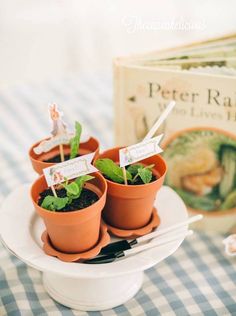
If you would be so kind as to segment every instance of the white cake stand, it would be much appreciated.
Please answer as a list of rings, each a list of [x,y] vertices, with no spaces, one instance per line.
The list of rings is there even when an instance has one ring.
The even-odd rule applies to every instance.
[[[43,222],[34,211],[29,194],[29,190],[30,186],[28,184],[20,187],[9,195],[4,202],[1,208],[0,232],[2,241],[9,250],[16,256],[28,265],[38,270],[43,272],[43,283],[46,290],[53,299],[62,304],[71,308],[86,311],[92,311],[109,309],[124,303],[135,295],[142,286],[143,276],[143,272],[163,260],[176,251],[184,239],[187,230],[187,226],[181,230],[183,236],[176,241],[161,247],[150,249],[138,254],[107,264],[93,265],[78,263],[66,263],[45,254],[42,249],[41,235],[45,228]],[[168,187],[163,187],[158,194],[155,205],[158,210],[161,221],[160,228],[164,228],[187,219],[187,212],[184,204],[175,192]]]

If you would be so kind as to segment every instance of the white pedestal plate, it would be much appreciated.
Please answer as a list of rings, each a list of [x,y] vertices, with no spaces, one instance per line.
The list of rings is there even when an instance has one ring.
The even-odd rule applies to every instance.
[[[43,222],[34,211],[29,195],[29,190],[30,186],[28,184],[20,187],[9,195],[4,202],[1,208],[0,232],[2,241],[11,252],[28,265],[38,270],[43,272],[43,283],[46,290],[52,298],[64,305],[75,309],[87,311],[92,311],[109,309],[124,303],[135,295],[142,286],[143,275],[144,271],[160,262],[176,251],[184,239],[187,230],[187,226],[181,229],[183,235],[176,241],[160,247],[147,250],[141,253],[107,264],[94,265],[79,263],[66,263],[45,254],[42,249],[41,234],[45,230]],[[187,219],[187,212],[184,204],[175,192],[168,187],[163,187],[158,194],[155,204],[161,219],[161,223],[160,228],[164,228]]]

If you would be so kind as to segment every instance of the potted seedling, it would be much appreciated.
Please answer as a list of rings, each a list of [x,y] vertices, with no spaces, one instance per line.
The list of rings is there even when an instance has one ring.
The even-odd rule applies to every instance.
[[[90,153],[95,152],[95,158],[99,151],[99,142],[95,138],[91,137],[85,142],[81,142],[82,127],[80,123],[76,121],[75,124],[75,130],[73,134],[69,133],[67,130],[66,124],[63,122],[62,117],[63,113],[58,111],[56,105],[51,105],[49,111],[51,120],[53,124],[52,136],[37,142],[30,148],[29,153],[30,158],[33,168],[38,174],[42,174],[44,168],[46,168],[58,163],[80,156]]]
[[[128,230],[141,228],[148,224],[151,218],[155,198],[158,190],[159,190],[163,183],[167,168],[165,162],[161,156],[157,155],[142,160],[136,164],[129,165],[125,169],[125,174],[123,168],[119,167],[118,163],[119,159],[119,150],[122,149],[118,147],[106,151],[98,156],[98,158],[95,162],[96,169],[99,169],[106,179],[108,187],[107,198],[105,207],[103,213],[104,220],[110,225],[118,228]],[[125,185],[125,176],[128,182]]]
[[[106,151],[99,155],[95,163],[96,168],[105,176],[107,182],[108,188],[106,204],[103,213],[104,220],[111,226],[122,230],[136,230],[146,226],[150,222],[153,212],[154,202],[157,192],[163,184],[167,169],[165,161],[158,153],[163,150],[158,146],[163,134],[152,138],[156,131],[171,111],[175,105],[175,102],[171,102],[153,126],[141,143],[124,148],[117,147]]]
[[[101,213],[105,203],[107,187],[106,181],[99,173],[95,172],[90,175],[84,175],[70,181],[66,180],[49,188],[45,176],[41,175],[33,184],[31,190],[31,195],[35,210],[43,220],[52,244],[54,248],[64,253],[80,253],[92,248],[98,242],[101,218]],[[54,180],[59,179],[63,176],[58,171],[53,174]]]

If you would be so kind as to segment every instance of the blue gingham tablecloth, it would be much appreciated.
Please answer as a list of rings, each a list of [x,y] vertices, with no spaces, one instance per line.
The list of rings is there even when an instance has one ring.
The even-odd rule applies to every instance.
[[[224,252],[222,241],[223,236],[196,233],[184,242],[176,253],[154,267],[146,271],[143,287],[136,296],[125,304],[111,310],[100,312],[87,312],[74,311],[59,304],[52,300],[43,288],[41,277],[41,273],[27,266],[0,245],[0,316],[7,315],[11,316],[50,315],[54,316],[61,315],[105,315],[109,316],[116,315],[146,315],[150,316],[163,315],[206,315],[210,316],[221,315],[236,315],[236,259],[227,257]],[[0,133],[1,137],[0,154],[0,203],[13,188],[23,183],[32,181],[35,177],[27,156],[27,152],[32,143],[48,135],[51,128],[48,118],[47,107],[48,103],[55,102],[64,112],[64,118],[66,122],[71,123],[71,129],[75,119],[79,120],[87,132],[101,140],[103,149],[113,144],[113,124],[112,87],[111,78],[94,75],[92,76],[82,76],[78,79],[73,77],[41,84],[18,86],[0,91]]]

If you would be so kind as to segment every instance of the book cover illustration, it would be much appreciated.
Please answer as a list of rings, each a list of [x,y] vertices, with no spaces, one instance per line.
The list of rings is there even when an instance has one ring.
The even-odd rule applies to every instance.
[[[201,48],[197,46],[166,52],[146,55],[140,57],[117,59],[114,66],[115,105],[116,123],[115,135],[117,145],[130,145],[142,140],[158,117],[171,100],[176,101],[176,106],[169,117],[156,133],[164,133],[165,136],[161,145],[164,149],[163,157],[167,160],[168,168],[166,184],[174,189],[182,198],[190,211],[203,213],[211,215],[230,215],[223,231],[227,230],[236,223],[236,83],[236,40],[234,36],[226,41],[227,45],[217,41],[209,45],[205,44]],[[221,224],[219,218],[218,227]]]

